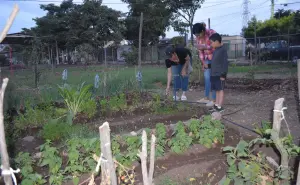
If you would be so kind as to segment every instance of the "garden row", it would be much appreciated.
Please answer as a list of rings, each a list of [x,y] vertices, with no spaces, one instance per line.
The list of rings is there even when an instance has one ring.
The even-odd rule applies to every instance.
[[[95,160],[96,156],[100,156],[100,142],[98,137],[89,139],[79,138],[73,138],[56,147],[52,141],[48,140],[44,144],[39,147],[40,153],[33,155],[21,152],[17,156],[15,160],[16,164],[21,170],[22,185],[45,184],[48,180],[50,184],[56,185],[61,184],[65,181],[72,179],[74,184],[78,184],[80,175],[90,172],[94,170],[97,162]],[[224,127],[218,120],[211,120],[211,116],[206,116],[201,120],[191,120],[187,126],[182,122],[178,122],[173,130],[161,123],[157,124],[155,129],[145,129],[149,137],[151,132],[156,135],[156,157],[164,156],[167,150],[179,154],[183,153],[194,143],[199,143],[209,148],[214,144],[224,142]],[[142,143],[140,135],[123,136],[119,135],[114,135],[112,141],[112,152],[115,159],[119,163],[121,168],[117,168],[118,176],[119,180],[130,184],[134,184],[134,168],[128,175],[128,171],[125,174],[123,166],[131,169],[132,163],[139,160],[137,155]],[[48,123],[56,125],[56,123]]]

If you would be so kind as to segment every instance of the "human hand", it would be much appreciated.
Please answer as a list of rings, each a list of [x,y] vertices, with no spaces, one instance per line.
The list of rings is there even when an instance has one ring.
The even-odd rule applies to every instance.
[[[208,68],[208,64],[205,64],[203,65],[206,70]]]
[[[169,95],[170,91],[170,87],[168,86],[166,89],[166,93],[165,91],[166,95]]]
[[[187,73],[185,69],[184,68],[181,72],[181,74],[183,77],[187,75]]]
[[[220,80],[223,81],[226,79],[224,77],[220,77]]]

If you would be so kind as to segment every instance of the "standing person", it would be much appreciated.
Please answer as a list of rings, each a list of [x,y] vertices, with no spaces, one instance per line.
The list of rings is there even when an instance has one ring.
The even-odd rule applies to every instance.
[[[210,110],[220,112],[224,111],[223,107],[222,107],[224,100],[224,94],[225,80],[227,75],[228,69],[228,58],[227,51],[223,45],[222,42],[222,38],[218,33],[214,33],[214,34],[210,36],[211,45],[215,50],[213,54],[211,66],[211,89],[215,91],[216,91],[216,102],[212,109]]]
[[[210,99],[211,85],[210,81],[211,71],[211,65],[212,55],[214,50],[211,46],[211,42],[210,42],[209,38],[212,34],[217,33],[212,29],[206,29],[206,27],[205,23],[197,23],[193,25],[193,33],[196,37],[196,45],[195,45],[199,51],[199,56],[202,63],[202,69],[204,72],[205,93],[205,97],[199,100],[198,102],[202,103],[206,103],[207,106],[213,106],[216,99],[216,92],[212,90],[212,95]]]
[[[174,80],[173,83],[173,98],[174,100],[178,100],[187,101],[186,92],[188,90],[189,76],[190,70],[189,72],[190,66],[190,61],[192,57],[190,50],[187,49],[182,47],[176,47],[170,46],[168,47],[167,47],[165,52],[167,57],[168,57],[165,61],[166,66],[168,71],[167,74],[167,83],[166,94],[168,95],[170,91],[170,87],[172,78],[172,76]],[[182,88],[182,94],[180,100],[177,94],[178,90]]]

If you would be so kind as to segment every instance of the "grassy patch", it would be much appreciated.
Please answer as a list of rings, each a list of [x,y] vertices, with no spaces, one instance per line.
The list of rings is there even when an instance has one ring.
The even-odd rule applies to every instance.
[[[98,137],[98,133],[94,131],[91,131],[87,126],[81,125],[70,125],[66,123],[57,121],[55,120],[53,120],[46,124],[45,124],[41,132],[42,137],[46,140],[57,141],[64,140],[62,139],[82,138],[89,138]]]

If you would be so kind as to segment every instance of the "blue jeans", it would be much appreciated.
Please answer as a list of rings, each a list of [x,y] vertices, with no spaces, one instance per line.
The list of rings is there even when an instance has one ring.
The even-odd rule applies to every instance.
[[[211,77],[211,69],[206,69],[204,70],[204,74],[205,90],[205,97],[209,99],[210,98],[211,86],[210,75]],[[216,100],[216,91],[212,91],[212,99],[215,100]],[[211,61],[210,60],[206,60],[205,63],[206,64],[211,64]]]
[[[188,89],[189,76],[188,75],[183,77],[181,74],[181,73],[183,66],[184,65],[178,64],[180,65],[175,65],[170,68],[172,68],[173,84],[173,95],[175,96],[177,91],[180,89],[182,89],[182,91],[187,91]]]

